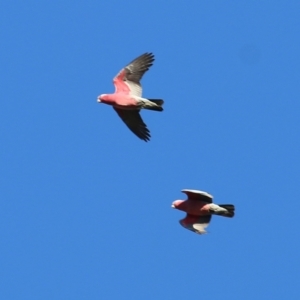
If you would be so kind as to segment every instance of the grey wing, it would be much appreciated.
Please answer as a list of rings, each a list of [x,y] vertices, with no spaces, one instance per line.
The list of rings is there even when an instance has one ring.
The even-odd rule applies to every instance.
[[[124,68],[125,70],[125,78],[124,78],[126,82],[129,86],[131,91],[131,94],[141,97],[142,95],[142,88],[140,82],[140,81],[145,73],[153,64],[154,59],[154,55],[151,53],[145,53],[135,59]]]
[[[154,55],[151,53],[145,53],[135,59],[131,62],[125,67],[126,74],[126,78],[127,80],[135,82],[135,83],[139,83],[144,74],[153,64],[154,59]]]
[[[194,232],[198,234],[203,234],[207,233],[205,229],[208,226],[211,219],[211,215],[203,216],[197,216],[187,215],[186,218],[183,219],[178,222],[185,228]]]
[[[149,141],[151,136],[149,131],[146,125],[143,121],[139,113],[139,110],[124,110],[113,107],[119,116],[131,131],[141,139],[145,141]]]
[[[184,189],[180,191],[184,193],[189,197],[187,198],[191,199],[200,200],[208,203],[212,203],[213,199],[213,196],[206,192],[197,190]]]

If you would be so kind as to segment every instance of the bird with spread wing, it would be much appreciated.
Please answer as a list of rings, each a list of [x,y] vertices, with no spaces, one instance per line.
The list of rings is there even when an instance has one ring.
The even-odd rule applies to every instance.
[[[142,87],[140,81],[147,70],[153,65],[154,57],[153,53],[145,53],[135,59],[120,71],[113,80],[115,88],[115,93],[111,94],[101,94],[98,98],[98,102],[112,106],[119,116],[131,131],[142,140],[149,141],[151,136],[149,130],[140,115],[140,110],[144,109],[156,111],[163,111],[163,105],[164,101],[161,99],[147,99],[142,97]]]
[[[192,231],[199,234],[205,234],[206,232],[205,228],[208,226],[212,215],[218,215],[231,218],[234,216],[235,210],[235,206],[231,204],[227,204],[219,205],[213,203],[213,196],[206,192],[195,190],[185,189],[181,191],[186,194],[188,198],[187,200],[177,200],[172,203],[171,207],[183,211],[187,213],[185,218],[179,221],[183,227]]]

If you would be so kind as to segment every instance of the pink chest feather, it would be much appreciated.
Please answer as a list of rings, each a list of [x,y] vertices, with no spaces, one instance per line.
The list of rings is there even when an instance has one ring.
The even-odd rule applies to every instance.
[[[205,202],[197,201],[188,201],[187,209],[187,213],[194,215],[205,215],[209,214],[209,204]]]
[[[136,100],[130,96],[126,94],[122,93],[117,93],[113,94],[106,94],[106,95],[102,97],[102,101],[107,104],[115,106],[124,107],[132,106],[136,106]]]

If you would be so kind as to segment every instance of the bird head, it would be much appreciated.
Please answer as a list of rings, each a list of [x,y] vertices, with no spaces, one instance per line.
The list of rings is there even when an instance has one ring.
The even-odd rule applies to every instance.
[[[100,94],[102,95],[98,96],[97,101],[98,103],[102,103],[101,102],[106,100],[107,98],[107,94]]]
[[[172,208],[176,209],[180,209],[181,204],[185,201],[182,200],[177,200],[173,202],[171,206]]]

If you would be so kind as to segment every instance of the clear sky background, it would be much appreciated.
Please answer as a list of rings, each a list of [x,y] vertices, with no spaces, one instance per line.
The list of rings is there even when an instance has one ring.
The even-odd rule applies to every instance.
[[[300,1],[184,1],[138,0],[35,1],[16,0],[0,2],[0,86],[1,98],[0,121],[0,151],[1,155],[0,182],[0,299],[248,299],[299,299],[300,249],[299,231],[300,211],[299,183],[300,171],[299,113],[300,109]],[[98,94],[114,92],[112,79],[122,67],[144,52],[153,52],[157,60],[142,80],[145,97],[165,99],[164,112],[143,111],[142,115],[151,132],[152,138],[147,144],[131,133],[110,107],[96,102]],[[186,198],[180,191],[185,188],[204,190],[212,194],[216,203],[231,203],[236,205],[236,216],[232,219],[213,217],[207,235],[199,236],[181,227],[178,222],[185,214],[170,207],[173,200]]]

